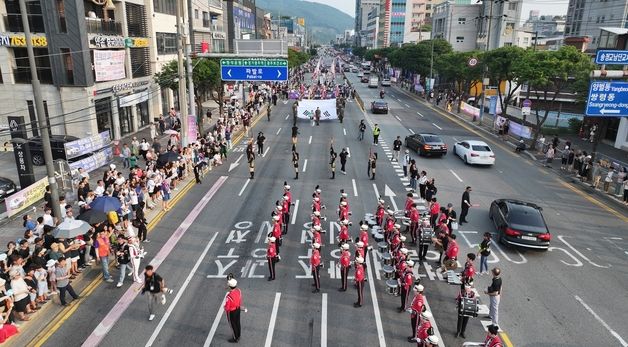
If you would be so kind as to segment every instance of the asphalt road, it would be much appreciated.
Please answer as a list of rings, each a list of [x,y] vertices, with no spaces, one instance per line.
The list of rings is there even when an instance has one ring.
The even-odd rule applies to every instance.
[[[45,346],[72,345],[188,345],[225,346],[231,333],[221,308],[226,288],[225,276],[230,272],[237,276],[248,312],[242,315],[243,334],[240,345],[250,346],[375,346],[404,346],[410,333],[409,314],[395,311],[400,299],[385,293],[385,283],[378,270],[377,254],[369,258],[364,307],[353,308],[357,295],[352,287],[345,293],[337,291],[341,283],[335,270],[337,249],[332,241],[337,231],[335,212],[340,189],[347,190],[353,217],[352,237],[357,235],[357,222],[376,207],[376,198],[388,191],[397,195],[384,198],[392,205],[403,206],[406,190],[396,167],[385,159],[385,146],[372,147],[368,130],[364,142],[357,141],[357,124],[363,118],[382,127],[381,139],[391,150],[393,138],[424,130],[442,134],[451,148],[456,139],[479,138],[477,133],[441,115],[399,91],[389,88],[386,98],[391,108],[390,115],[373,115],[358,108],[354,101],[347,104],[345,123],[323,122],[319,127],[300,119],[298,151],[301,157],[299,181],[293,180],[290,149],[291,104],[278,103],[271,121],[261,120],[251,134],[263,131],[267,137],[267,155],[256,160],[256,179],[249,181],[245,155],[229,173],[229,166],[244,153],[242,144],[230,156],[228,163],[213,171],[202,184],[195,186],[151,233],[152,243],[146,245],[148,261],[160,264],[157,271],[174,291],[165,306],[159,306],[155,321],[148,322],[147,300],[127,281],[121,289],[103,282],[44,342]],[[491,261],[503,269],[504,289],[500,311],[500,325],[515,346],[621,345],[628,336],[626,288],[628,283],[626,220],[597,205],[508,148],[488,140],[498,158],[493,168],[468,167],[451,154],[443,158],[418,158],[419,167],[437,180],[439,201],[458,204],[465,185],[473,186],[472,201],[481,205],[469,213],[469,223],[460,230],[461,255],[474,250],[484,231],[494,231],[486,210],[493,198],[516,197],[540,203],[554,236],[551,252],[532,252],[499,247]],[[441,336],[447,346],[462,345],[462,339],[454,339],[456,321],[454,303],[458,288],[439,279],[432,260],[418,269]],[[284,180],[291,184],[295,205],[277,268],[277,280],[268,283],[264,241],[273,204],[281,197]],[[322,293],[312,294],[309,273],[307,224],[313,188],[318,184],[322,187],[326,216],[323,254]],[[332,136],[335,150],[351,149],[346,176],[337,171],[336,180],[329,179],[328,152]],[[367,156],[371,149],[379,153],[377,179],[371,182],[366,175]],[[468,341],[483,341],[482,317],[472,320],[467,330]],[[368,89],[349,73],[349,78],[367,104],[377,96],[377,89]],[[486,276],[475,279],[480,293],[491,281]]]

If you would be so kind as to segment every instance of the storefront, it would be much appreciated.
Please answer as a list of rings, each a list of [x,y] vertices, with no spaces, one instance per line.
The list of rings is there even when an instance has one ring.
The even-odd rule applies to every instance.
[[[99,133],[106,131],[109,131],[110,136],[113,136],[113,126],[111,100],[110,96],[105,98],[95,99],[95,105],[97,128]]]

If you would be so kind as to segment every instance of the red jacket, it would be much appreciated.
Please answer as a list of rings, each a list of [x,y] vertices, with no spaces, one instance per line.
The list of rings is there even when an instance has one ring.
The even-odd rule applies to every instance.
[[[369,239],[368,232],[361,230],[361,231],[359,235],[359,240],[363,242],[364,243],[364,247],[367,247],[369,243]]]
[[[410,211],[414,202],[412,197],[407,197],[405,204],[405,209],[406,211]]]
[[[394,229],[394,224],[395,224],[393,219],[392,218],[388,218],[386,221],[386,224],[385,231],[390,232]]]
[[[283,203],[282,209],[282,214],[288,212],[290,207],[290,202],[288,200],[284,200]]]
[[[313,236],[313,242],[322,245],[322,239],[321,235],[318,231],[314,230],[312,234]]]
[[[465,264],[464,271],[463,269],[462,275],[463,279],[472,279],[476,273],[472,262],[468,261]]]
[[[406,261],[402,261],[397,264],[397,273],[400,278],[405,272],[407,266],[405,262]]]
[[[351,264],[351,256],[349,251],[345,250],[343,251],[342,252],[340,258],[340,265],[343,267],[349,267]]]
[[[272,234],[276,239],[278,239],[282,236],[282,232],[280,223],[276,222],[273,227]]]
[[[458,254],[459,248],[455,240],[450,240],[447,247],[446,256],[450,259],[457,258]]]
[[[429,332],[427,331],[431,328],[431,324],[429,320],[423,320],[418,330],[417,331],[417,335],[416,337],[422,341],[426,340],[429,336]]]
[[[267,249],[267,257],[272,258],[276,257],[277,256],[276,247],[275,243],[269,243]]]
[[[410,215],[409,217],[412,223],[413,222],[418,223],[420,218],[420,215],[417,209],[416,208],[412,208],[414,209],[411,209]]]
[[[313,211],[319,211],[320,213],[321,207],[320,200],[319,202],[313,201],[312,206]]]
[[[311,265],[312,267],[316,267],[320,265],[321,263],[321,259],[320,252],[316,249],[312,251],[312,255],[310,261],[311,261]]]
[[[440,205],[437,201],[436,203],[433,203],[430,209],[430,213],[431,215],[435,215],[439,213],[440,211]]]
[[[385,211],[384,207],[380,206],[378,206],[376,213],[376,217],[380,218],[380,219],[384,217]]]
[[[365,258],[365,249],[363,248],[356,248],[355,254],[356,258],[359,256],[363,258]]]
[[[420,314],[424,305],[424,296],[420,293],[416,293],[412,301],[411,305],[411,309],[412,309],[414,314]]]
[[[485,347],[502,347],[503,345],[501,340],[499,336],[497,336],[491,337],[490,334],[487,334],[487,336],[485,340]]]
[[[403,277],[402,285],[403,285],[406,290],[409,290],[412,285],[413,285],[414,281],[414,279],[412,271],[409,270],[411,269],[407,269]]]
[[[346,225],[342,225],[340,229],[339,235],[339,239],[342,241],[346,241],[345,242],[350,239],[348,228]]]
[[[237,288],[232,290],[227,293],[225,302],[224,309],[227,312],[231,312],[241,307],[241,293],[239,288]]]
[[[316,216],[313,216],[312,219],[312,226],[321,225],[320,218]]]
[[[356,264],[355,269],[355,280],[356,282],[360,282],[364,281],[365,277],[364,268],[362,264]]]
[[[283,195],[288,197],[288,201],[287,199],[288,204],[291,204],[292,200],[292,195],[290,191],[286,191]]]
[[[348,208],[344,207],[340,207],[340,210],[339,214],[340,220],[348,220],[349,218],[348,212]]]

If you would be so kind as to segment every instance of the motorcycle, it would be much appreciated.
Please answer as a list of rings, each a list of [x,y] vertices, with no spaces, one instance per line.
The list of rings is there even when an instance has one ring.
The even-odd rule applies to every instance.
[[[380,91],[380,99],[384,99],[385,91],[381,90],[383,91]]]

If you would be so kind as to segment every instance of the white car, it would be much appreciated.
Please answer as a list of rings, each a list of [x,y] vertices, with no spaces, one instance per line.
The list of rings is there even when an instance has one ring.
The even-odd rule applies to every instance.
[[[493,165],[495,162],[495,154],[485,142],[474,140],[465,140],[454,144],[453,149],[453,153],[458,156],[467,164]]]
[[[388,78],[383,78],[381,82],[381,86],[389,86],[387,87],[391,86],[391,80]]]

